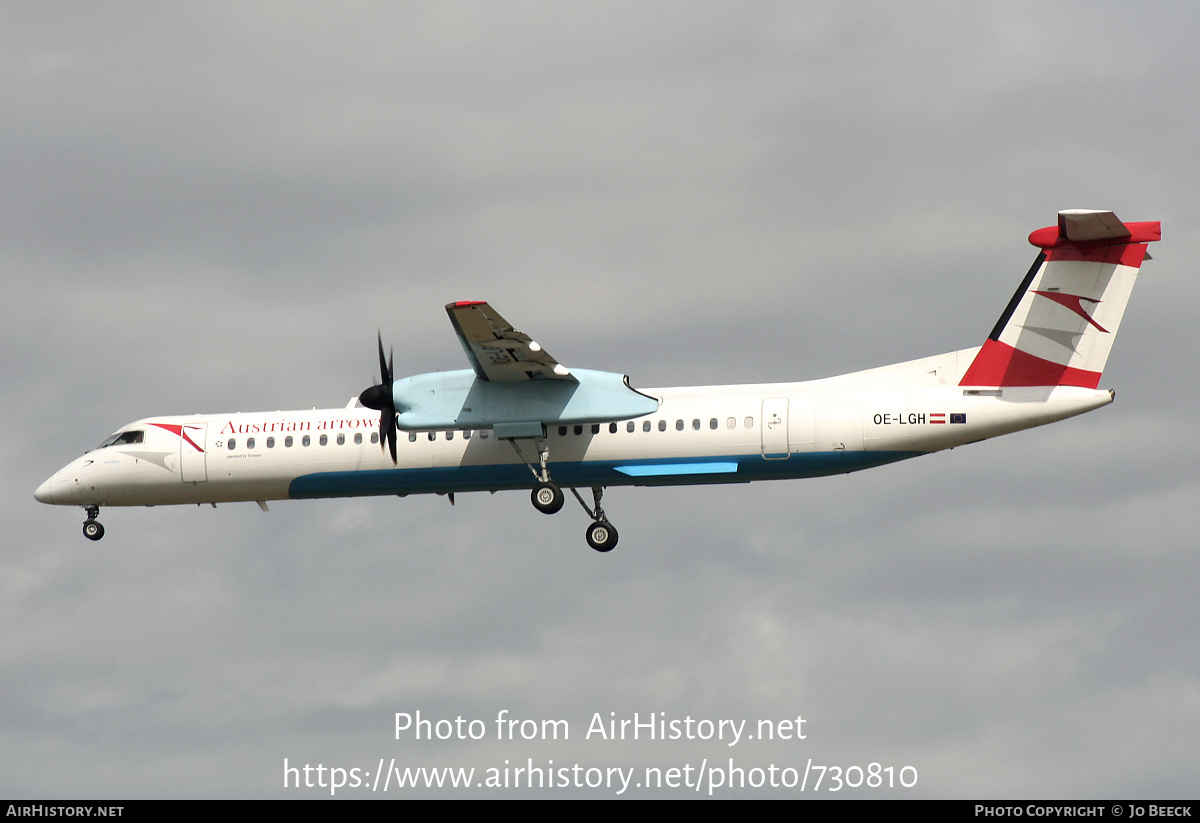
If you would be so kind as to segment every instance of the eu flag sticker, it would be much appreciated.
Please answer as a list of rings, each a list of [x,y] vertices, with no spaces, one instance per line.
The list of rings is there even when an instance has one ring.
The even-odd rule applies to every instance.
[[[966,424],[966,413],[951,413],[949,416],[949,422],[952,424]]]

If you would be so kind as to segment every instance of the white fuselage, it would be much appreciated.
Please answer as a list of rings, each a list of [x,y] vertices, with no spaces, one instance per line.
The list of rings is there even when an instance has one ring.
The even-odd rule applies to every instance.
[[[658,411],[629,421],[546,427],[550,475],[563,487],[746,482],[844,473],[945,449],[1070,417],[1112,402],[1111,391],[1067,386],[986,388],[958,386],[958,380],[979,349],[972,349],[810,382],[647,389],[642,392],[661,400]],[[47,503],[89,506],[133,506],[531,488],[536,479],[514,449],[514,442],[534,465],[538,455],[528,442],[499,439],[487,430],[400,431],[396,465],[379,445],[379,414],[356,405],[338,409],[143,418],[121,430],[129,436],[89,452],[62,468],[36,490],[36,498]]]

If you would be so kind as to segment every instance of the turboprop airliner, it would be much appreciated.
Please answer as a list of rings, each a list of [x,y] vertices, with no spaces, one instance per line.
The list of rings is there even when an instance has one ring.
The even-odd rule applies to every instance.
[[[83,506],[85,537],[101,540],[100,507],[255,502],[265,511],[272,500],[434,493],[446,495],[471,491],[530,490],[533,506],[549,515],[562,509],[567,489],[588,514],[587,544],[604,553],[617,545],[617,532],[600,504],[606,486],[712,484],[813,477],[858,471],[1072,417],[1112,403],[1114,392],[1097,388],[1149,242],[1160,240],[1159,222],[1123,223],[1110,211],[1060,211],[1057,225],[1035,231],[1028,237],[1038,256],[982,346],[809,382],[637,389],[621,374],[566,367],[483,301],[454,302],[445,307],[471,368],[397,378],[379,337],[380,381],[340,409],[149,417],[123,427],[41,484],[34,496],[44,503]],[[578,490],[591,490],[590,506]]]

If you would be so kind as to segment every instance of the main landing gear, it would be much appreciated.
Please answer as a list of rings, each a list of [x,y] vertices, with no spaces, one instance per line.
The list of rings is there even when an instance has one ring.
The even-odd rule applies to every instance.
[[[100,540],[104,535],[105,531],[103,526],[98,522],[99,510],[98,506],[90,505],[85,507],[86,519],[83,525],[83,533],[89,540],[96,541]]]
[[[539,456],[539,468],[535,468],[525,456],[515,439],[509,440],[517,454],[535,476],[536,482],[531,494],[531,502],[536,509],[545,514],[555,514],[563,508],[565,496],[560,487],[550,479],[548,468],[548,446],[544,438],[535,438]],[[570,488],[571,492],[594,522],[586,530],[586,540],[589,546],[598,552],[609,552],[616,546],[618,538],[617,530],[608,521],[600,503],[604,487],[592,487],[593,507],[588,506],[575,488]]]

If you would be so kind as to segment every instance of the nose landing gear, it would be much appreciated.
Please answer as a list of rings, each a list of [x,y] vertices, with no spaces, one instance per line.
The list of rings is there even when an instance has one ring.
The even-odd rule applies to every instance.
[[[103,526],[98,522],[99,510],[98,506],[91,505],[85,507],[86,519],[83,525],[83,533],[89,540],[96,541],[100,540],[104,535],[105,531]]]

